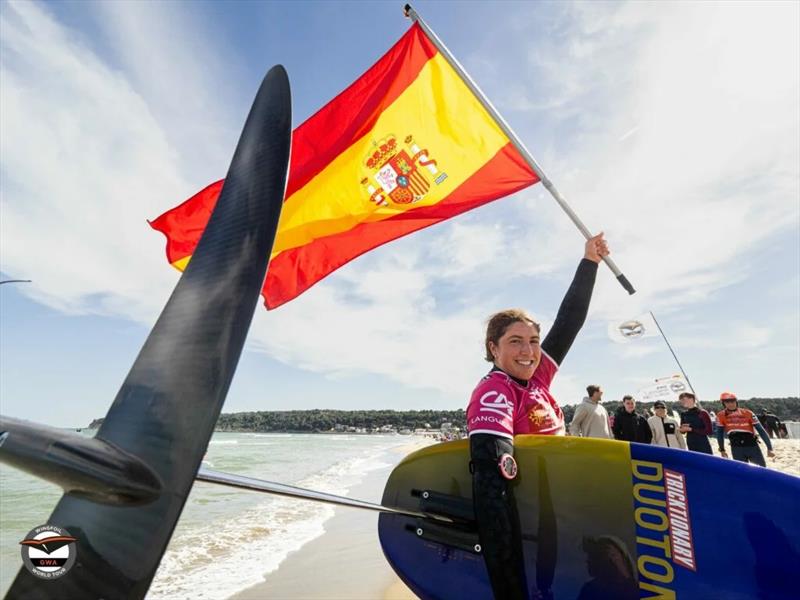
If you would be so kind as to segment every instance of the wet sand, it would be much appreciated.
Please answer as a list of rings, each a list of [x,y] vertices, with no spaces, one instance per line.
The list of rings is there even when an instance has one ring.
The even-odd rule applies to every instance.
[[[276,571],[266,575],[264,582],[232,596],[236,600],[296,599],[311,600],[406,600],[417,598],[397,577],[383,556],[377,533],[378,513],[337,506],[334,516],[325,523],[325,533],[288,556]],[[348,492],[349,497],[379,503],[392,466],[368,473],[363,481]],[[429,444],[429,440],[418,439],[392,451],[395,464],[412,451]]]

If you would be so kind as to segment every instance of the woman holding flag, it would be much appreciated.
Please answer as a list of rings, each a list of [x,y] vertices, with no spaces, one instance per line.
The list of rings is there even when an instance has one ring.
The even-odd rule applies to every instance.
[[[549,391],[551,382],[586,319],[599,263],[610,252],[601,232],[586,242],[584,257],[562,302],[551,330],[541,342],[540,325],[524,311],[514,309],[498,312],[489,319],[485,337],[486,360],[494,365],[473,391],[467,410],[467,425],[469,433],[474,502],[480,540],[494,595],[499,599],[525,599],[529,597],[525,576],[519,523],[510,482],[516,475],[513,440],[517,434],[565,435],[564,413]]]

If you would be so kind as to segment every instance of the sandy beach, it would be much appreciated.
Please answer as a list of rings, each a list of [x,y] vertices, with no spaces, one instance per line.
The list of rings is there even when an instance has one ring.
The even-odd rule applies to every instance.
[[[772,442],[776,456],[772,459],[766,457],[766,450],[761,446],[768,467],[778,471],[800,477],[800,439],[773,439]],[[711,445],[715,455],[719,455],[717,449],[717,443],[714,439]],[[730,457],[729,445],[726,441],[726,449]]]
[[[316,600],[405,600],[417,598],[395,574],[383,556],[377,534],[378,514],[345,507],[337,507],[334,516],[325,523],[325,534],[313,540],[286,558],[277,570],[266,575],[264,582],[233,596],[234,600],[291,599]],[[393,466],[409,453],[433,442],[429,439],[415,438],[409,444],[393,449],[394,464],[390,467],[369,472],[363,481],[348,492],[348,496],[376,503],[380,502],[386,480]]]
[[[264,582],[234,596],[234,600],[291,599],[316,600],[411,600],[417,597],[395,574],[384,558],[377,536],[377,514],[337,506],[335,514],[325,525],[325,533],[288,556],[278,570],[266,575]],[[769,468],[800,477],[800,440],[772,440],[776,453],[775,459],[768,459]],[[391,468],[386,468],[369,473],[365,480],[348,492],[348,496],[374,502],[380,502],[384,484]],[[429,440],[415,440],[414,443],[392,450],[397,462],[410,452],[428,444]],[[711,446],[716,450],[715,441]]]

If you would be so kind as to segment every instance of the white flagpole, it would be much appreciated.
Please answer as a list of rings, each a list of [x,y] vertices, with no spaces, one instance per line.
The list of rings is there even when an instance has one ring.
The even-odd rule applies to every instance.
[[[649,313],[657,327],[660,333],[678,366],[680,370],[687,382],[692,393],[696,395],[695,389],[693,387],[687,375],[677,357],[672,347],[652,311],[649,311]]]
[[[418,23],[430,40],[462,79],[488,112],[495,119],[499,126],[536,174],[544,186],[588,241],[593,235],[568,204],[549,179],[519,138],[509,126],[490,101],[439,38],[410,5],[406,4],[404,8],[405,16]],[[602,259],[611,270],[625,290],[630,294],[636,293],[633,287],[611,258],[606,256]]]

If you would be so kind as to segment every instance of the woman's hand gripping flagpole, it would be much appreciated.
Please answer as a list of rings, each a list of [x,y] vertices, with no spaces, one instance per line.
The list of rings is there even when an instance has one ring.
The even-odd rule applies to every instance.
[[[536,174],[541,182],[576,226],[587,241],[594,239],[590,231],[571,208],[546,175],[522,142],[485,95],[435,33],[408,3],[404,8],[405,16],[418,24],[438,50],[460,76],[466,85],[475,95],[528,164]],[[605,255],[600,258],[609,267],[625,290],[631,295],[635,293],[635,289],[620,270],[612,259]]]

